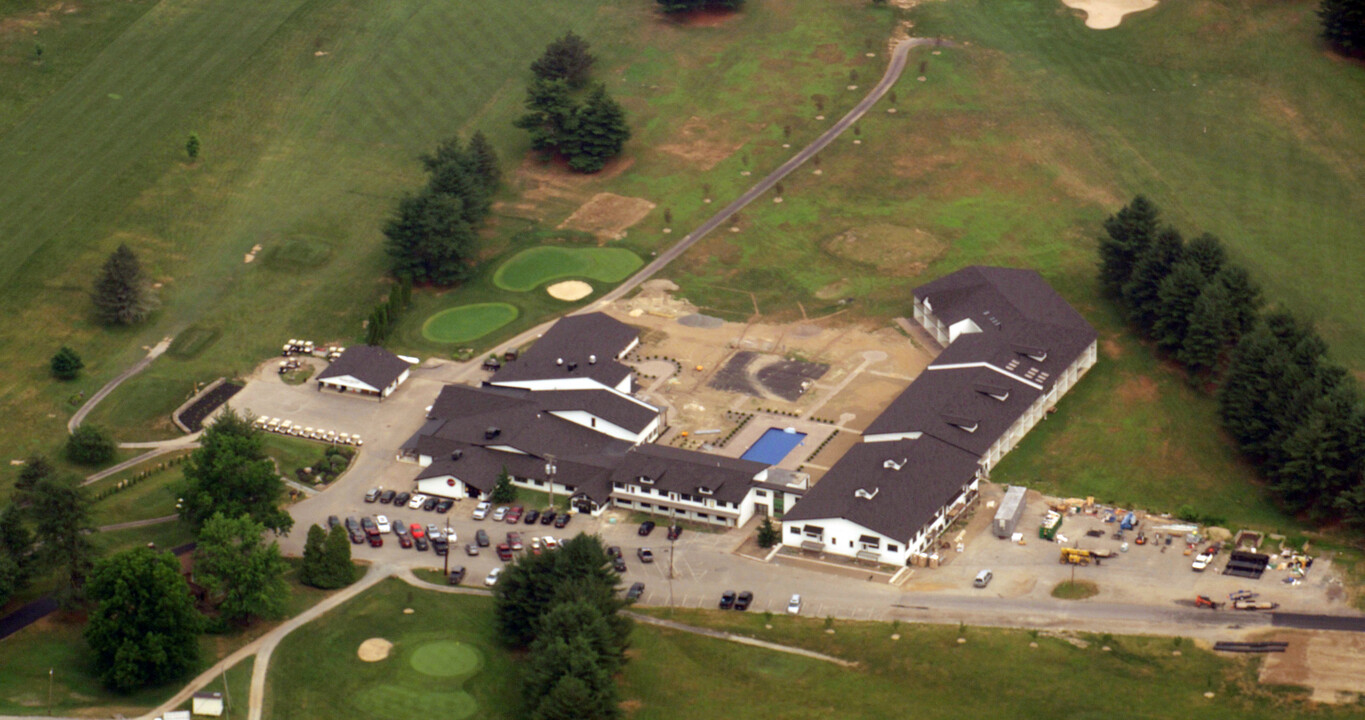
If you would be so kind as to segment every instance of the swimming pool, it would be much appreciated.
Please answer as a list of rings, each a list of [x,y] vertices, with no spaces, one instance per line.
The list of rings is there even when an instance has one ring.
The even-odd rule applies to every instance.
[[[769,428],[760,438],[749,447],[741,457],[746,460],[756,461],[769,465],[775,465],[781,462],[793,449],[802,444],[808,434],[797,432],[790,432],[777,428]]]

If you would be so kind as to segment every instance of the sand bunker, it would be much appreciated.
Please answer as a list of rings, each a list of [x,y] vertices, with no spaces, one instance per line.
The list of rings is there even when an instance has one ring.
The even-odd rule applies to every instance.
[[[593,292],[592,286],[586,282],[574,280],[552,284],[547,289],[549,296],[562,301],[576,301],[588,296]]]
[[[1125,15],[1150,9],[1158,4],[1157,0],[1062,0],[1066,6],[1085,12],[1087,16],[1085,23],[1087,27],[1094,29],[1109,29],[1118,27]]]
[[[381,638],[370,638],[361,643],[357,652],[358,656],[362,661],[369,662],[377,662],[386,659],[389,655],[393,644],[385,639]]]

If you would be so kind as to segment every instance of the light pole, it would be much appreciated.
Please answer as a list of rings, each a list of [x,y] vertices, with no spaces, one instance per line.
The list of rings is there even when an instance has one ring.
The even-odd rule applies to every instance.
[[[444,556],[444,575],[447,579],[449,576],[449,559],[452,548],[452,543],[450,539],[450,535],[449,516],[447,515],[445,522],[445,535],[447,550]]]
[[[553,455],[547,455],[547,461],[545,466],[548,484],[549,500],[549,508],[554,510],[554,482],[557,469]]]
[[[49,686],[48,709],[48,715],[52,716],[52,702],[53,690],[54,672],[54,668],[50,668],[49,673]]]

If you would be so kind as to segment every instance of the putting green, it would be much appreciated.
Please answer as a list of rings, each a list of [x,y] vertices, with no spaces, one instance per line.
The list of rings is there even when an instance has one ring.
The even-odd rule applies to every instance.
[[[475,673],[481,664],[481,657],[479,651],[470,645],[454,641],[433,641],[420,646],[411,656],[410,663],[415,670],[426,675],[437,677],[467,676]]]
[[[480,303],[454,307],[432,314],[422,325],[422,335],[430,341],[441,343],[455,343],[466,342],[481,337],[514,320],[519,314],[517,307],[506,303]]]
[[[478,701],[468,693],[460,690],[452,691],[439,691],[407,683],[370,685],[351,697],[352,704],[370,717],[402,717],[406,718],[436,716],[446,720],[461,720],[473,716],[478,709]]]
[[[549,281],[565,278],[584,278],[611,283],[622,281],[643,264],[642,259],[631,251],[621,248],[567,248],[556,246],[539,246],[519,252],[501,265],[493,275],[493,282],[497,287],[514,292],[528,292]]]

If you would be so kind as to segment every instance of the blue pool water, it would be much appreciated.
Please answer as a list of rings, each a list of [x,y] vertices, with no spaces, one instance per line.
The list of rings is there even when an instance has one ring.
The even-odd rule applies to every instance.
[[[756,461],[769,465],[775,465],[779,463],[796,447],[802,444],[807,435],[799,432],[789,433],[777,428],[769,428],[758,440],[751,445],[741,457],[746,460]]]

